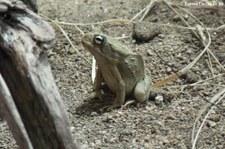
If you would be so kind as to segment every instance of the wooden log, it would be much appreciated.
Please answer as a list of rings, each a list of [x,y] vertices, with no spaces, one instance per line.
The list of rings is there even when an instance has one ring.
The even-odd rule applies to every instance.
[[[21,118],[31,143],[35,149],[50,149],[54,148],[63,149],[73,149],[77,148],[73,141],[69,128],[68,118],[61,98],[52,75],[49,63],[45,54],[42,48],[49,48],[53,43],[55,34],[53,29],[44,21],[38,16],[27,8],[20,0],[0,0],[0,10],[1,12],[0,17],[0,72],[10,92],[16,108]],[[22,148],[20,140],[15,137],[18,145]],[[7,122],[11,124],[10,118],[6,118]],[[8,108],[12,114],[14,109]],[[14,129],[11,129],[14,135],[16,133]],[[5,101],[8,98],[3,96]],[[11,115],[4,115],[5,118]],[[31,148],[27,146],[26,148]]]
[[[6,84],[1,75],[0,73],[0,114],[2,118],[6,120],[8,124],[10,129],[13,130],[12,132],[15,139],[16,141],[17,139],[18,146],[21,148],[27,149],[31,149],[33,148],[22,121],[16,106],[13,100]]]
[[[25,4],[29,7],[28,8],[35,12],[37,12],[38,11],[37,2],[36,0],[22,0],[24,4]]]

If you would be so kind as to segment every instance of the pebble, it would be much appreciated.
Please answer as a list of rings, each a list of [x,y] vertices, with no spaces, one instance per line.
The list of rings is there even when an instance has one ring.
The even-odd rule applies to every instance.
[[[162,106],[164,100],[163,97],[164,96],[158,95],[155,97],[155,101],[156,105]]]
[[[8,10],[8,6],[7,6],[3,4],[1,4],[0,7],[0,12],[6,12]]]
[[[215,114],[211,116],[210,115],[209,120],[210,120],[214,122],[219,122],[221,119],[221,115],[219,114]]]
[[[93,113],[92,111],[90,115],[93,116],[97,116],[98,115],[97,112],[93,111]]]
[[[183,17],[186,21],[189,17],[189,15],[188,14],[184,14]]]
[[[56,83],[60,81],[61,80],[60,77],[57,77],[55,80]]]
[[[79,147],[82,149],[89,149],[90,147],[86,144],[84,144]]]
[[[157,36],[161,39],[164,39],[165,37],[165,35],[164,34],[160,34]]]
[[[152,143],[145,143],[144,146],[145,149],[150,149],[154,147],[150,144]]]
[[[173,21],[181,21],[181,19],[179,15],[176,15],[173,17]],[[186,14],[182,14],[184,15],[180,15],[186,20],[187,20],[189,16]]]
[[[171,120],[175,120],[177,118],[173,115],[171,114],[167,116],[167,119]]]
[[[102,144],[101,140],[96,140],[95,143],[97,145],[101,145]]]
[[[147,51],[147,55],[150,56],[151,56],[155,55],[153,51],[149,49]]]
[[[192,52],[193,54],[192,49],[189,49],[185,52],[188,54],[192,54]]]
[[[122,111],[118,111],[118,115],[123,115],[124,113]]]
[[[136,40],[134,39],[130,42],[133,44],[137,43],[136,42]]]
[[[169,140],[164,138],[163,143],[165,144],[169,144],[171,142]]]
[[[179,145],[178,143],[178,148],[181,149],[187,149],[187,148],[184,143],[180,143]]]
[[[162,30],[157,24],[151,23],[138,22],[134,24],[133,33],[132,38],[136,40],[138,42],[147,42],[154,39],[154,38],[160,34],[161,34]]]
[[[218,144],[217,149],[224,149],[224,146],[223,145],[219,145]]]
[[[155,124],[159,126],[163,126],[163,123],[161,121],[155,120],[154,123]]]
[[[210,127],[215,127],[217,125],[216,122],[208,120],[210,121],[207,122],[207,126]]]
[[[200,73],[204,76],[209,72],[206,70],[204,70]]]
[[[179,15],[175,15],[173,18],[173,21],[181,21],[181,19]]]
[[[169,67],[167,67],[167,72],[171,72],[173,70]]]
[[[70,129],[70,130],[72,133],[75,129],[75,127],[71,126]]]
[[[163,8],[159,11],[163,12],[167,12],[168,10],[164,8]]]
[[[70,48],[68,52],[70,54],[74,54],[75,53],[75,49],[71,48]]]
[[[114,143],[116,140],[116,138],[113,138],[109,139],[110,144],[111,143]]]
[[[48,58],[49,57],[56,55],[56,52],[54,52],[51,50],[49,50],[47,54]]]
[[[49,59],[49,61],[54,61],[55,59],[54,55],[53,57],[52,55]]]
[[[70,92],[71,96],[76,96],[76,91],[73,89],[71,89]]]
[[[151,111],[155,109],[154,108],[153,106],[145,106],[145,108],[147,111]]]
[[[149,138],[151,138],[149,136],[145,136],[144,139],[145,142],[149,142]]]

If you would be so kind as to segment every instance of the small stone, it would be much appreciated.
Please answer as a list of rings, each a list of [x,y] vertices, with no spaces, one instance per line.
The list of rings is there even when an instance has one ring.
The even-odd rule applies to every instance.
[[[101,145],[102,144],[101,140],[96,140],[95,143],[97,145]]]
[[[60,77],[57,77],[55,80],[56,83],[60,81],[61,80]]]
[[[225,101],[222,102],[222,107],[225,107]]]
[[[144,146],[145,149],[149,148],[148,149],[154,148],[153,147],[151,143],[145,143]]]
[[[70,48],[68,52],[70,54],[74,54],[75,53],[75,49],[71,48]]]
[[[171,72],[173,70],[169,67],[167,67],[167,72]]]
[[[154,123],[155,124],[159,126],[163,126],[163,123],[161,121],[157,120],[155,120]]]
[[[171,120],[175,120],[177,118],[173,115],[171,114],[167,116],[167,119]]]
[[[182,55],[183,54],[179,53],[175,56],[178,58],[182,58]]]
[[[153,51],[149,49],[147,51],[147,55],[150,56],[151,56],[155,55]]]
[[[108,141],[111,143],[115,143],[116,139],[117,138],[112,138]]]
[[[157,17],[153,17],[152,20],[152,22],[158,22],[159,20],[159,18]]]
[[[207,123],[207,126],[210,127],[215,127],[217,125],[216,122],[210,121],[210,119]]]
[[[156,105],[160,105],[160,107],[163,103],[163,99],[164,101],[163,96],[159,95],[158,94],[155,98],[155,101]]]
[[[149,142],[149,138],[151,138],[149,136],[145,136],[144,139],[145,142]]]
[[[218,144],[217,149],[224,149],[224,146],[223,145],[219,145]]]
[[[72,133],[75,129],[75,127],[71,126],[70,129],[70,130]]]
[[[209,72],[206,70],[204,70],[200,73],[204,76]]]
[[[121,111],[118,111],[119,116],[120,115],[121,115],[125,114]]]
[[[171,142],[169,140],[165,138],[163,141],[164,144],[169,144]]]
[[[185,14],[181,15],[182,16],[180,17],[179,15],[175,15],[173,18],[173,21],[177,21],[175,22],[180,21],[181,21],[181,18],[182,17],[186,20],[190,17],[186,14]]]
[[[179,149],[187,149],[187,148],[183,142],[181,142],[181,143],[177,145]]]
[[[181,21],[181,19],[179,15],[175,15],[173,18],[173,21]]]
[[[147,23],[142,22],[138,22],[134,24],[133,33],[132,38],[136,40],[138,42],[147,42],[154,39],[156,37],[160,34],[162,33],[162,28],[160,28],[157,24],[146,22]]]
[[[185,52],[188,54],[193,54],[192,49],[189,49]]]
[[[70,92],[72,96],[76,96],[76,91],[73,89],[71,89]]]
[[[187,83],[194,83],[198,81],[199,79],[197,75],[195,75],[197,74],[192,71],[188,71],[188,72],[182,75],[181,78],[185,79]],[[207,94],[207,93],[206,92],[206,94]]]
[[[153,110],[155,108],[151,106],[145,106],[145,108],[148,112]]]
[[[215,114],[211,116],[210,115],[209,120],[210,120],[214,122],[219,122],[221,118],[221,115],[219,114]]]
[[[159,11],[163,12],[167,12],[168,10],[164,8],[163,8]]]
[[[93,113],[92,111],[90,115],[93,116],[99,115],[97,113],[93,111]]]
[[[184,14],[183,17],[186,21],[189,17],[189,15],[188,14]]]
[[[0,12],[6,12],[8,10],[8,6],[7,6],[4,4],[0,4]]]
[[[91,142],[90,144],[93,148],[95,145],[95,143]]]
[[[161,33],[162,34],[160,34],[157,36],[161,39],[164,39],[165,37],[165,35]]]
[[[136,40],[134,39],[130,42],[133,44],[137,43],[136,42]]]
[[[89,149],[90,148],[87,144],[83,144],[79,147],[82,149]]]
[[[52,57],[53,56],[57,54],[51,50],[49,50],[47,54],[48,57]]]
[[[54,61],[55,59],[54,55],[53,57],[52,55],[49,59],[49,61]]]
[[[132,145],[134,146],[137,145],[137,140],[134,138],[132,141]]]
[[[100,8],[102,11],[102,13],[107,14],[108,12],[108,8],[104,7],[100,7]]]

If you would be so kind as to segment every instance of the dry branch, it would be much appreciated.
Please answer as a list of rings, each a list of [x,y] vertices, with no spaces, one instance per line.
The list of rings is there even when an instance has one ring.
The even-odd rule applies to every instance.
[[[9,126],[12,131],[13,135],[17,141],[17,142],[20,147],[20,148],[29,149],[27,148],[31,149],[33,148],[29,139],[18,111],[9,91],[0,73],[0,103],[1,101],[0,108],[0,115],[7,121]]]
[[[11,126],[17,126],[19,129],[10,129],[13,133],[18,135],[17,130],[21,131],[19,134],[23,134],[20,125],[16,122],[22,122],[26,130],[31,143],[34,148],[41,149],[59,148],[62,149],[75,149],[76,147],[70,134],[68,118],[61,98],[53,78],[47,58],[42,48],[49,48],[53,43],[55,34],[53,29],[44,21],[38,16],[27,8],[21,1],[11,0],[0,0],[0,9],[1,13],[0,28],[0,73],[2,77],[0,84],[1,92],[0,91],[1,99],[5,101],[0,103],[1,107],[4,106],[4,112],[2,112],[3,116]],[[26,146],[22,146],[22,140],[14,135],[18,145],[24,149],[33,147]],[[4,87],[4,82],[6,83],[7,87]],[[5,113],[9,111],[9,115]],[[8,87],[9,92],[6,91]],[[10,91],[11,96],[8,95]]]
[[[36,0],[22,0],[23,2],[23,3],[27,5],[29,9],[34,10],[32,11],[37,12],[38,11],[37,2]]]

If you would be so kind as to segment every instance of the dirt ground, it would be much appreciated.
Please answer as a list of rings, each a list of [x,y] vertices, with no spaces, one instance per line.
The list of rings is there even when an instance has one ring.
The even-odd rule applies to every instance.
[[[53,48],[46,51],[52,67],[52,71],[58,87],[67,109],[71,124],[71,130],[75,141],[83,148],[103,148],[112,149],[116,148],[161,149],[175,148],[180,149],[189,149],[193,146],[191,142],[193,125],[201,110],[205,105],[209,104],[209,100],[222,89],[224,88],[224,77],[225,57],[225,29],[213,30],[209,32],[211,36],[211,44],[209,48],[219,61],[221,66],[207,51],[191,69],[187,78],[182,79],[178,79],[162,87],[167,92],[173,94],[174,98],[169,102],[165,102],[161,105],[157,105],[154,101],[149,101],[142,103],[140,107],[132,105],[122,109],[121,108],[103,112],[99,109],[106,103],[112,102],[112,98],[108,97],[102,100],[98,100],[84,101],[91,93],[93,84],[91,80],[91,65],[82,58],[81,53],[90,63],[92,59],[91,54],[83,48],[80,41],[83,36],[78,29],[73,25],[61,25],[68,35],[79,52],[73,49],[58,27],[52,24],[56,32],[56,42]],[[125,38],[133,32],[133,25],[116,21],[108,23],[92,25],[106,34],[116,38],[125,37],[119,41],[128,46],[133,52],[142,55],[145,63],[145,70],[146,74],[151,76],[154,82],[161,80],[172,73],[183,68],[193,61],[204,49],[203,44],[187,28],[180,29],[176,26],[186,26],[178,16],[168,7],[164,3],[160,3],[154,10],[150,12],[143,21],[137,24],[141,27],[134,31],[143,33],[150,36],[152,32],[159,31],[155,36],[147,40],[139,41],[131,37]],[[111,1],[103,0],[68,0],[64,1],[56,0],[52,0],[47,3],[43,0],[39,1],[39,13],[55,20],[76,23],[79,28],[85,33],[91,32],[93,26],[84,24],[91,23],[114,19],[121,19],[130,20],[144,8],[149,4],[150,0],[115,0]],[[208,116],[200,132],[196,147],[200,149],[225,149],[225,101],[223,98],[212,110]],[[196,8],[190,5],[188,10],[200,20],[208,28],[215,28],[225,24],[225,8],[214,2],[214,6],[207,5],[207,8]],[[0,148],[7,149],[18,148],[5,122],[0,122]],[[193,27],[199,23],[190,16],[179,9],[176,9],[186,20]],[[197,124],[196,132],[204,119],[207,113],[213,104],[211,105],[201,116]],[[187,6],[198,2],[194,1],[173,1],[180,5]],[[143,15],[142,13],[135,21],[139,20]],[[207,42],[209,42],[207,35]]]

